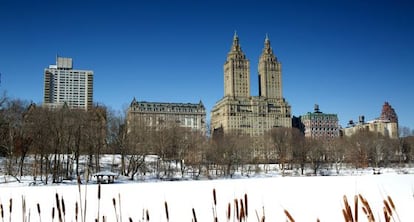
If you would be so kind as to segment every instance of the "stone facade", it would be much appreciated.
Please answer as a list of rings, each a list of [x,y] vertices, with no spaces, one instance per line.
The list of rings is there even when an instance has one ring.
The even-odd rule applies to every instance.
[[[287,101],[283,98],[282,92],[281,69],[281,65],[274,54],[270,44],[270,39],[266,36],[263,50],[259,60],[258,73],[259,71],[259,96],[250,96],[250,64],[241,48],[237,34],[233,36],[233,43],[224,66],[224,97],[216,103],[211,112],[211,128],[213,135],[215,131],[223,132],[236,131],[253,136],[257,136],[262,135],[269,130],[275,127],[292,127],[291,112],[291,108]]]
[[[343,134],[346,136],[351,136],[361,130],[366,130],[370,132],[375,132],[396,140],[399,136],[398,127],[398,118],[396,113],[394,109],[390,106],[388,102],[385,102],[382,109],[381,116],[373,120],[365,122],[365,117],[360,115],[358,123],[350,120],[347,127],[343,129]]]
[[[193,129],[194,130],[198,130],[204,134],[206,133],[206,111],[204,106],[201,100],[198,104],[186,103],[166,103],[152,102],[138,101],[134,98],[129,107],[127,113],[127,126],[131,125],[131,123],[136,123],[138,122],[150,127],[156,127],[173,122],[178,124],[179,126]]]
[[[339,132],[339,126],[337,114],[327,114],[320,111],[318,105],[315,105],[314,113],[310,112],[300,117],[301,127],[302,125],[302,131],[307,138],[320,139],[330,139],[339,137],[340,133]]]

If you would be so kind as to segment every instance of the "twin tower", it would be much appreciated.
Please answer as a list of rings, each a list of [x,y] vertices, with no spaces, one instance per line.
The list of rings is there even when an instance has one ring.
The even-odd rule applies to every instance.
[[[211,112],[211,128],[213,134],[218,131],[226,133],[232,132],[248,134],[252,136],[261,136],[271,129],[277,127],[291,127],[291,107],[283,97],[282,92],[281,65],[274,54],[270,44],[270,39],[266,36],[262,53],[259,60],[258,70],[259,76],[259,96],[250,96],[250,63],[243,52],[241,48],[237,34],[233,36],[233,43],[224,66],[224,97],[216,103]]]

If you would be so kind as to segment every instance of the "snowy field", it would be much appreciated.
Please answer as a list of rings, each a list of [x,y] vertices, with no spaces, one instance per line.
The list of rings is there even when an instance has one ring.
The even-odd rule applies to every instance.
[[[263,209],[267,221],[286,221],[284,209],[288,210],[296,221],[316,221],[318,217],[322,222],[344,221],[342,213],[343,203],[343,195],[347,196],[351,206],[353,206],[354,194],[361,194],[368,200],[374,213],[376,221],[385,221],[383,217],[383,200],[389,194],[392,198],[399,216],[395,215],[395,221],[402,221],[407,222],[414,221],[414,199],[413,195],[414,179],[414,174],[399,174],[395,172],[387,172],[380,175],[342,176],[282,177],[238,179],[162,182],[146,182],[105,184],[101,185],[101,198],[98,202],[98,184],[81,185],[82,201],[87,196],[86,221],[94,221],[98,214],[98,207],[100,217],[105,216],[107,221],[118,221],[116,215],[121,215],[123,221],[128,221],[129,217],[134,221],[143,221],[143,211],[148,210],[150,221],[166,221],[165,202],[168,202],[169,221],[193,221],[192,209],[194,208],[198,221],[213,221],[213,189],[216,189],[218,221],[227,221],[226,213],[229,202],[233,211],[234,199],[241,200],[246,193],[248,197],[248,216],[247,221],[258,221],[256,211],[259,216],[263,216]],[[74,184],[69,185],[23,186],[16,183],[0,184],[0,200],[4,210],[4,221],[9,221],[9,202],[12,198],[12,206],[11,221],[23,221],[22,210],[22,197],[26,203],[26,213],[27,221],[52,221],[52,208],[56,206],[55,196],[57,192],[59,198],[64,198],[65,210],[64,221],[75,221],[75,203],[79,201],[78,185]],[[360,207],[359,221],[367,221]],[[116,212],[113,205],[113,197],[116,201]],[[37,209],[39,203],[41,214],[40,218]],[[54,221],[59,221],[56,212]]]

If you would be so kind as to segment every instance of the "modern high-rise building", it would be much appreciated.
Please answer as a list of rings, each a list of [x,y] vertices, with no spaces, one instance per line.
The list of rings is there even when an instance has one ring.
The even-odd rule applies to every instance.
[[[236,131],[253,136],[257,136],[264,135],[265,132],[276,127],[292,127],[291,112],[291,107],[283,97],[282,92],[281,65],[274,53],[271,47],[269,38],[266,36],[262,53],[260,57],[258,66],[259,88],[258,96],[251,96],[250,91],[250,63],[243,52],[241,48],[237,34],[235,33],[231,49],[227,56],[227,59],[224,65],[224,97],[216,103],[211,112],[211,127],[212,133],[216,132],[225,132]]]
[[[93,71],[89,70],[81,70],[73,69],[73,62],[72,58],[56,57],[56,65],[51,65],[44,70],[44,106],[52,108],[61,107],[65,105],[72,109],[80,109],[87,110],[91,108],[93,104]]]

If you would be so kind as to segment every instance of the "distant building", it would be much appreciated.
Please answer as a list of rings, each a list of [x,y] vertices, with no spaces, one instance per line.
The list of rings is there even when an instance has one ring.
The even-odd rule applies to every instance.
[[[93,104],[93,71],[87,70],[79,70],[73,69],[73,62],[71,58],[56,57],[56,65],[51,65],[44,70],[44,106],[53,108],[57,107],[61,107],[65,104],[72,109],[80,109],[87,110],[91,108]]]
[[[304,132],[305,137],[309,138],[320,139],[325,139],[336,138],[340,135],[339,131],[339,127],[337,114],[327,114],[320,111],[319,105],[315,104],[314,112],[310,112],[300,117],[300,126],[304,128],[300,129]]]
[[[224,97],[216,103],[211,112],[211,127],[212,133],[217,132],[228,133],[226,132],[237,131],[252,136],[260,136],[275,127],[292,127],[291,112],[291,107],[282,95],[282,87],[281,64],[275,56],[271,47],[269,38],[266,36],[262,53],[260,57],[258,66],[259,80],[259,96],[251,96],[250,91],[250,63],[243,52],[241,48],[237,34],[233,36],[233,43],[224,66]]]
[[[354,122],[353,120],[350,120],[347,127],[343,129],[343,134],[346,136],[351,136],[359,131],[364,130],[381,134],[390,138],[396,139],[399,137],[398,130],[398,119],[397,115],[395,111],[388,102],[385,102],[382,108],[381,115],[380,117],[370,121],[365,122],[365,116],[360,116],[358,122]]]
[[[178,124],[179,126],[188,128],[202,132],[203,134],[206,133],[206,111],[204,106],[201,100],[198,104],[188,103],[166,103],[154,102],[138,101],[134,98],[129,107],[127,113],[127,125],[138,122],[142,123],[147,126],[153,127],[157,127],[167,123],[173,122]]]

